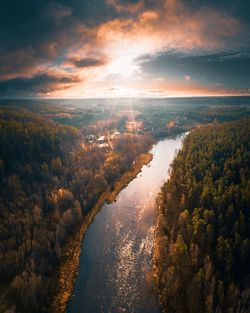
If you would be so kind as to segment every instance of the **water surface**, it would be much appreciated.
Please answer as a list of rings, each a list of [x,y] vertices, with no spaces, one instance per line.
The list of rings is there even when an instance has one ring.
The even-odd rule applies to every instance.
[[[141,173],[122,190],[114,203],[104,205],[87,231],[82,246],[82,253],[80,258],[79,271],[75,284],[72,296],[67,308],[67,313],[159,313],[160,311],[155,295],[152,278],[152,255],[155,209],[155,199],[163,183],[167,178],[169,166],[182,143],[183,135],[173,139],[165,139],[154,145],[151,151],[153,159],[149,165],[143,167]]]

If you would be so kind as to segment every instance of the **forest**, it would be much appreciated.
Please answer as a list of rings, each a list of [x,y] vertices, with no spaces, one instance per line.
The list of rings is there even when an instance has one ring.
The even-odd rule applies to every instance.
[[[53,275],[63,259],[65,245],[73,233],[78,229],[86,214],[95,203],[100,195],[109,187],[126,171],[131,167],[134,160],[140,153],[148,151],[152,144],[152,138],[148,135],[144,135],[123,133],[113,141],[113,148],[111,152],[101,149],[96,145],[82,145],[82,131],[71,126],[63,125],[25,109],[15,110],[3,107],[0,111],[0,283],[0,289],[7,293],[8,305],[15,305],[16,312],[21,313],[47,312],[50,303],[55,282]]]
[[[222,122],[236,120],[246,117],[250,117],[250,97],[192,97],[188,98],[148,99],[119,99],[119,101],[110,99],[67,100],[29,99],[18,99],[12,100],[0,99],[0,107],[17,110],[21,108],[36,113],[46,118],[65,125],[72,126],[84,130],[84,133],[94,133],[106,129],[114,128],[122,132],[126,131],[126,121],[136,121],[143,122],[143,126],[140,130],[141,133],[151,134],[157,140],[164,138],[178,135],[200,125],[211,123],[215,121]]]
[[[184,140],[183,148],[179,151],[171,167],[170,177],[163,187],[157,203],[157,221],[155,239],[154,262],[154,275],[160,301],[164,312],[180,313],[246,313],[250,312],[250,180],[250,119],[244,119],[239,121],[204,126],[192,131]]]

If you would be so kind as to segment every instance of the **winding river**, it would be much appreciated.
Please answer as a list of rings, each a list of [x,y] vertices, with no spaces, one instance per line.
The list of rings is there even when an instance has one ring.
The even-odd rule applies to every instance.
[[[173,139],[167,139],[160,141],[154,145],[151,151],[153,158],[149,165],[143,167],[141,173],[122,190],[114,203],[104,205],[87,231],[82,246],[82,250],[78,272],[72,296],[67,308],[67,313],[160,313],[154,290],[152,278],[152,255],[155,209],[155,199],[167,177],[170,165],[177,151],[182,145],[183,135]]]

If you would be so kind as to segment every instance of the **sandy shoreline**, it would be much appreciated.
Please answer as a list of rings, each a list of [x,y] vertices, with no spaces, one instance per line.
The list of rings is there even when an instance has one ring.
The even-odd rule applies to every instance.
[[[111,193],[110,188],[103,193],[99,198],[95,205],[86,216],[78,232],[72,236],[71,240],[68,243],[65,248],[65,261],[60,267],[57,273],[56,280],[58,284],[55,290],[50,310],[50,312],[57,313],[64,313],[66,309],[67,303],[69,300],[73,290],[74,283],[77,273],[81,251],[82,242],[86,231],[88,227],[93,221],[96,215],[100,210],[105,202],[112,203],[116,198],[123,188],[125,188],[128,183],[134,179],[141,170],[142,166],[148,164],[152,160],[153,156],[151,153],[142,153],[136,160],[131,169],[124,173],[115,183]]]

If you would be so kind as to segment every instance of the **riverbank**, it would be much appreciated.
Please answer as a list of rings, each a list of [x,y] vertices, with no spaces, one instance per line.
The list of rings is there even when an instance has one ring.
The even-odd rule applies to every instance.
[[[164,309],[164,299],[162,295],[164,289],[164,285],[161,278],[162,276],[162,270],[164,267],[165,262],[166,264],[165,253],[166,248],[168,245],[168,239],[164,230],[166,225],[165,224],[166,217],[164,216],[165,212],[165,205],[163,201],[163,195],[161,190],[156,199],[156,204],[155,227],[154,233],[153,250],[153,255],[152,259],[153,269],[153,274],[154,286],[157,296],[158,302],[161,308],[161,313],[167,313]],[[189,133],[186,132],[184,136]],[[202,127],[201,125],[196,127]],[[163,183],[162,187],[163,189],[164,185]],[[172,161],[173,162],[174,158]]]
[[[128,183],[134,179],[141,170],[142,166],[148,164],[152,160],[153,156],[151,153],[143,153],[136,159],[131,169],[124,173],[119,180],[114,183],[113,187],[106,190],[100,197],[95,205],[86,216],[79,230],[71,239],[68,243],[65,248],[65,261],[60,267],[57,274],[56,279],[58,285],[54,293],[55,293],[50,310],[50,312],[57,313],[64,313],[68,302],[72,293],[74,283],[78,268],[81,251],[82,242],[85,234],[88,227],[93,221],[96,215],[100,210],[105,202],[109,203],[113,202],[121,191]]]
[[[157,206],[156,214],[155,229],[154,233],[153,254],[153,274],[154,284],[159,303],[161,307],[163,313],[165,313],[164,309],[163,308],[163,298],[161,295],[160,269],[164,261],[162,257],[162,252],[164,248],[165,245],[166,247],[166,236],[163,231],[163,225],[165,218],[164,219],[162,200],[161,194],[159,194],[156,200],[156,208]]]

